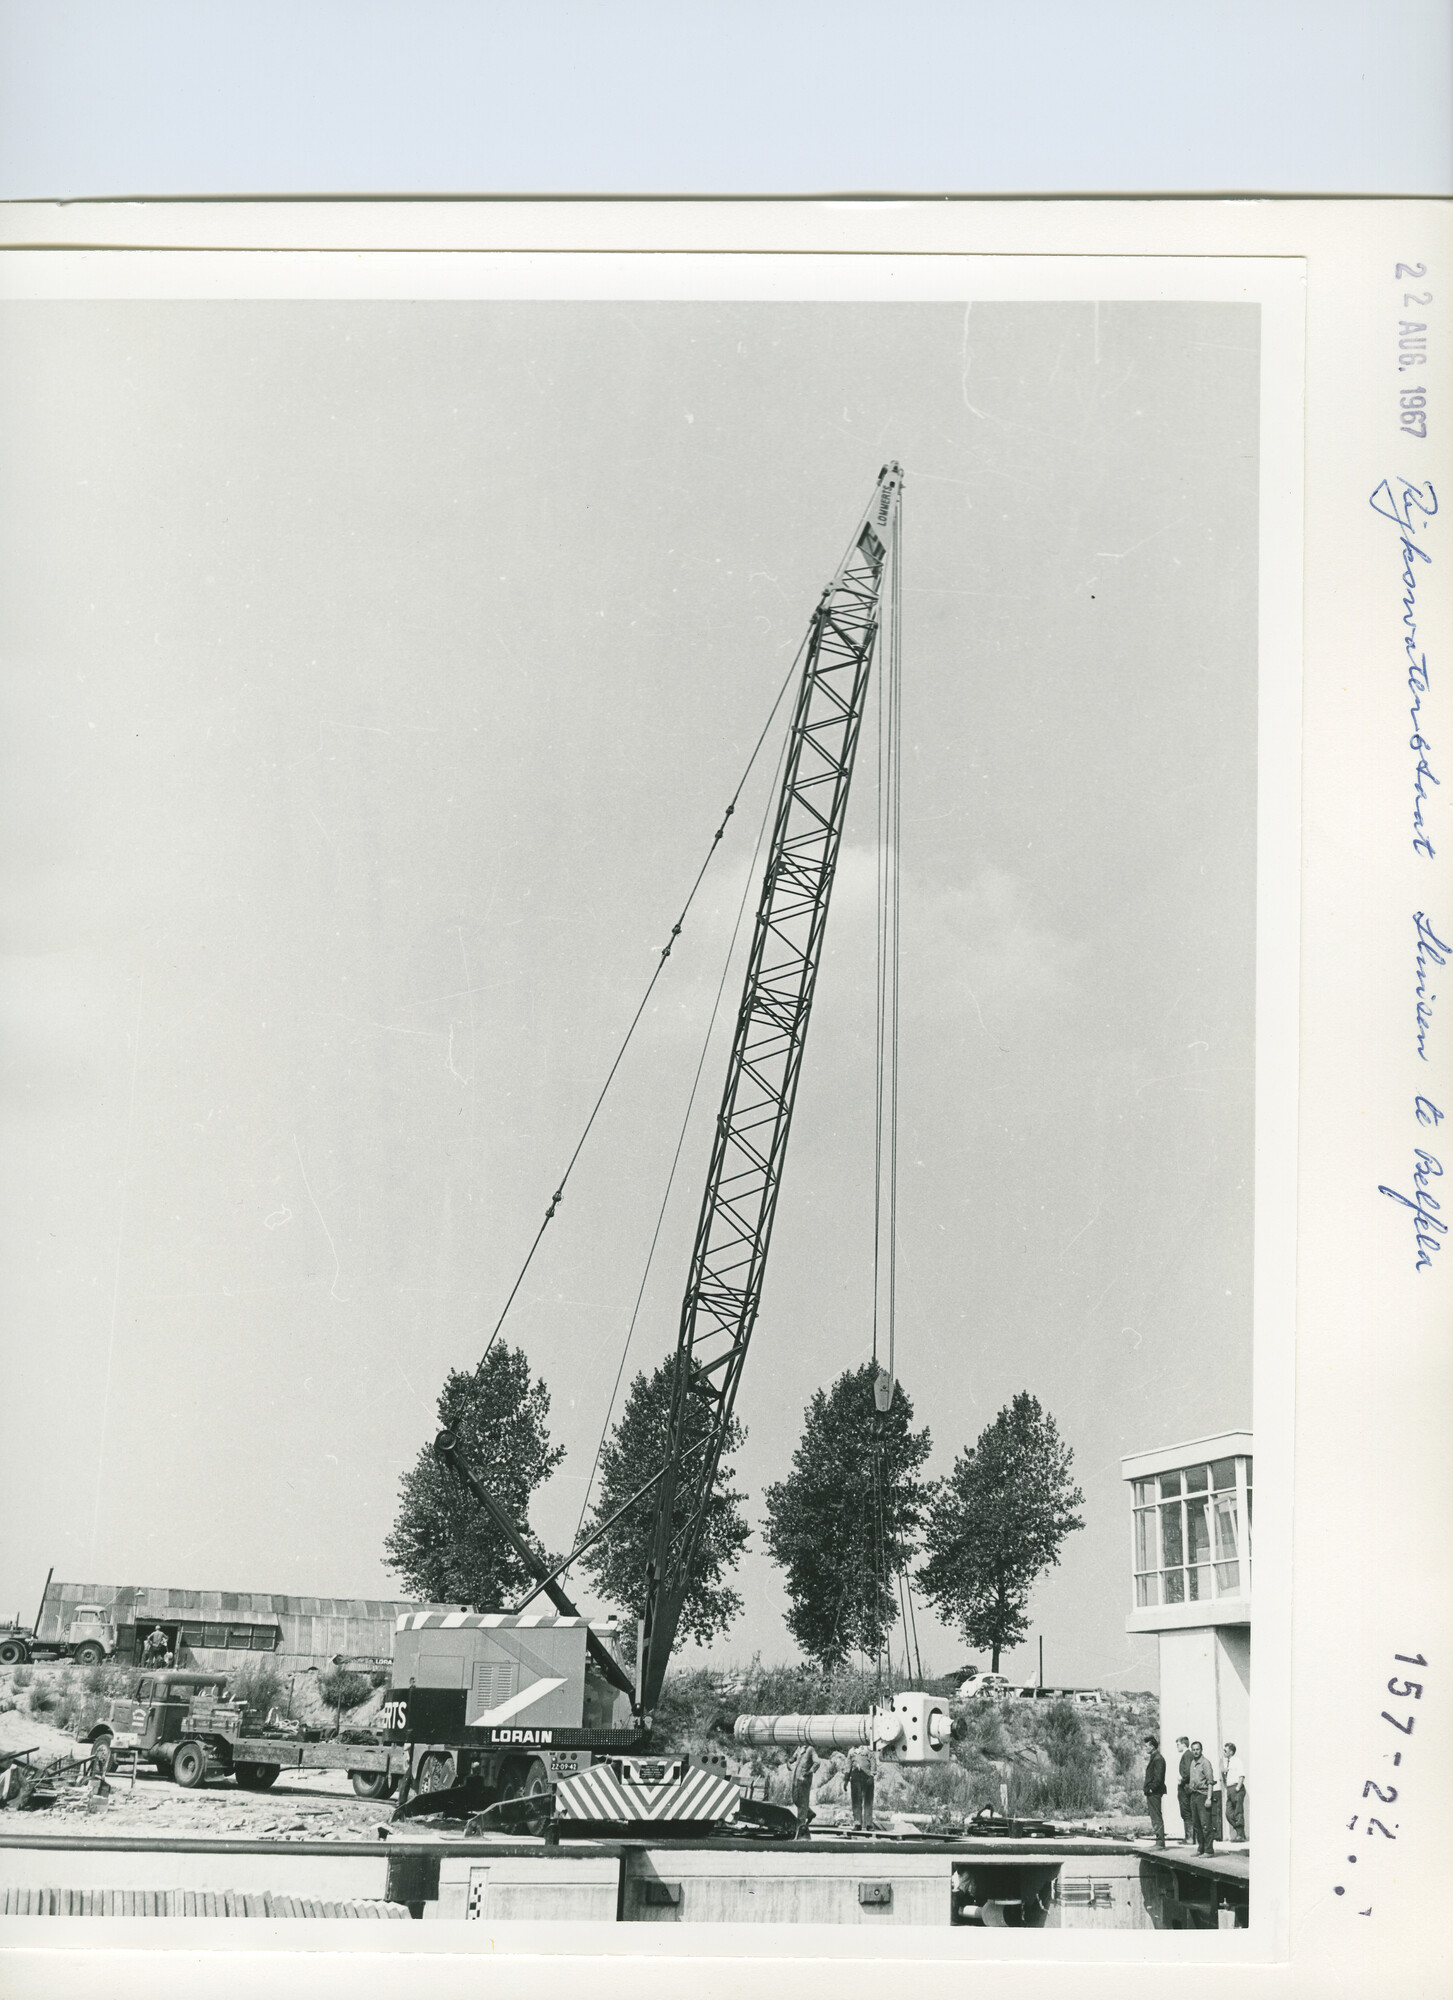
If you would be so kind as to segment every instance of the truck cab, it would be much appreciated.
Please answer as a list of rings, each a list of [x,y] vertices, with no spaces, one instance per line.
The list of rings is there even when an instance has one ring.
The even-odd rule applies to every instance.
[[[117,1646],[117,1631],[110,1614],[100,1605],[81,1604],[76,1607],[63,1641],[66,1650],[77,1663],[83,1665],[98,1664],[115,1653]]]
[[[142,1759],[169,1771],[173,1754],[184,1732],[183,1725],[197,1697],[207,1692],[220,1698],[226,1683],[225,1673],[169,1670],[142,1674],[134,1697],[111,1699],[105,1717],[92,1727],[87,1738],[94,1744],[105,1743],[116,1749],[135,1749]]]

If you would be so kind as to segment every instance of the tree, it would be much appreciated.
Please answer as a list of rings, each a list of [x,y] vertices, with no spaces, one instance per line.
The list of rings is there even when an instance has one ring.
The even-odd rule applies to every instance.
[[[895,1385],[890,1409],[880,1417],[875,1398],[876,1363],[870,1362],[839,1377],[829,1391],[817,1390],[808,1406],[789,1478],[766,1489],[767,1548],[784,1572],[791,1605],[786,1623],[806,1654],[826,1667],[841,1664],[852,1649],[877,1654],[897,1616],[893,1579],[909,1562],[927,1488],[917,1475],[931,1447],[929,1431],[912,1432],[913,1405],[900,1385]]]
[[[1085,1523],[1075,1511],[1083,1502],[1083,1492],[1071,1482],[1072,1451],[1061,1440],[1055,1423],[1032,1395],[1022,1391],[987,1427],[973,1448],[960,1453],[949,1476],[936,1484],[930,1499],[924,1542],[926,1560],[918,1573],[920,1588],[946,1621],[958,1625],[970,1645],[992,1650],[991,1671],[998,1671],[1001,1652],[1018,1644],[1027,1634],[1026,1606],[1033,1586],[1046,1569],[1057,1564],[1062,1540]]]
[[[398,1518],[384,1542],[385,1562],[411,1592],[430,1601],[472,1605],[483,1610],[500,1610],[529,1587],[524,1566],[477,1503],[426,1445],[402,1480]],[[527,1513],[531,1497],[564,1456],[563,1448],[551,1446],[546,1422],[551,1401],[543,1378],[532,1381],[525,1353],[498,1341],[471,1372],[450,1371],[438,1400],[438,1424],[454,1433],[463,1459],[503,1504],[528,1539]]]
[[[744,1495],[731,1489],[733,1471],[726,1455],[740,1449],[745,1433],[735,1418],[729,1423],[717,1479],[709,1502],[689,1590],[683,1604],[679,1628],[702,1645],[727,1628],[743,1607],[740,1595],[723,1580],[736,1566],[751,1531],[740,1509]],[[599,1497],[585,1531],[591,1532],[619,1508],[662,1466],[665,1457],[675,1359],[674,1353],[663,1360],[649,1377],[640,1371],[631,1384],[621,1417],[601,1452]],[[653,1552],[656,1496],[653,1489],[581,1559],[602,1593],[633,1621],[643,1611],[646,1571]],[[710,1427],[711,1413],[700,1401],[689,1399],[685,1447],[688,1452]],[[627,1651],[634,1653],[634,1624],[625,1635]],[[673,1526],[684,1525],[685,1513],[679,1503]]]

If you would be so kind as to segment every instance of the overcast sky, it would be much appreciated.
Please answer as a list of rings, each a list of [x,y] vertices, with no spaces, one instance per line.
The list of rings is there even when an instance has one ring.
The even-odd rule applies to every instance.
[[[903,914],[899,1365],[942,1472],[1019,1389],[1040,1397],[1073,1448],[1088,1521],[1033,1602],[1049,1678],[1153,1686],[1153,1644],[1126,1638],[1129,1521],[1121,1454],[1250,1423],[1258,311],[1239,305],[630,305],[23,304],[0,318],[5,689],[3,1283],[9,1343],[0,1608],[30,1617],[48,1566],[70,1580],[393,1596],[380,1548],[447,1371],[476,1360],[808,620],[888,455],[905,463]],[[548,1383],[563,1461],[533,1521],[554,1547],[572,1534],[768,791],[763,761],[505,1329]],[[761,1316],[739,1398],[748,1513],[787,1466],[810,1393],[870,1351],[875,760],[868,740],[848,826]],[[736,995],[732,975],[626,1372],[672,1347]],[[739,1576],[747,1609],[714,1658],[789,1657],[780,1580],[755,1539]],[[974,1657],[924,1619],[925,1666]]]

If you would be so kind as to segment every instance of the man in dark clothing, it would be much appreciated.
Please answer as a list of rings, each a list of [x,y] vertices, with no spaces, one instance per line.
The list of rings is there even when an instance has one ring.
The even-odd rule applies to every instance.
[[[813,1775],[819,1764],[819,1758],[810,1744],[804,1744],[798,1751],[791,1765],[791,1780],[793,1801],[798,1820],[799,1836],[805,1836],[812,1818],[811,1799]]]
[[[849,1753],[848,1760],[849,1784],[855,1831],[872,1831],[877,1759],[875,1747],[870,1743],[856,1745]]]
[[[1179,1753],[1177,1798],[1183,1830],[1182,1838],[1188,1845],[1193,1837],[1193,1824],[1188,1777],[1191,1761],[1189,1739],[1183,1736],[1176,1739],[1176,1746]]]
[[[1158,1738],[1149,1734],[1145,1740],[1150,1752],[1144,1776],[1144,1792],[1156,1847],[1164,1849],[1166,1844],[1162,1802],[1166,1791],[1166,1761],[1159,1751]]]
[[[1212,1802],[1216,1780],[1214,1767],[1205,1756],[1200,1741],[1193,1741],[1191,1745],[1191,1761],[1187,1776],[1198,1853],[1207,1857],[1214,1853],[1212,1834]]]

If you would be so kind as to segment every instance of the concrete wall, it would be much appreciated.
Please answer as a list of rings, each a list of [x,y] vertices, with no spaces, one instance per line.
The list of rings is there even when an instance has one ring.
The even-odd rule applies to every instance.
[[[1219,1769],[1219,1750],[1228,1740],[1235,1742],[1244,1762],[1249,1746],[1250,1724],[1250,1625],[1225,1629],[1218,1635],[1217,1668],[1219,1735],[1217,1764]]]
[[[1181,1735],[1201,1740],[1210,1755],[1218,1740],[1219,1717],[1216,1661],[1217,1629],[1204,1626],[1159,1634],[1160,1687],[1159,1712],[1161,1743],[1169,1767],[1168,1782],[1173,1786],[1175,1740]]]
[[[1157,1928],[1156,1915],[1147,1902],[1140,1858],[1134,1855],[1108,1854],[1102,1857],[1077,1857],[1062,1866],[1045,1920],[1045,1928],[1085,1930],[1115,1930]]]
[[[462,1920],[616,1921],[619,1906],[621,1862],[618,1856],[449,1855],[441,1857],[438,1899],[425,1905],[424,1919]]]
[[[898,1855],[880,1852],[843,1856],[820,1852],[769,1852],[751,1856],[664,1848],[630,1852],[625,1858],[622,1916],[625,1921],[814,1923],[882,1927],[906,1924],[946,1926],[950,1915],[952,1859],[949,1855]],[[679,1891],[676,1901],[652,1900],[662,1893],[656,1884]],[[866,1885],[870,1895],[886,1899],[864,1902],[859,1889]]]
[[[163,1850],[127,1848],[100,1842],[93,1846],[0,1849],[0,1881],[6,1887],[57,1885],[72,1889],[168,1889],[287,1893],[329,1899],[382,1899],[386,1892],[388,1853],[381,1843],[377,1855],[317,1854],[279,1842],[272,1852],[189,1852],[180,1842]]]
[[[1181,1735],[1200,1740],[1213,1763],[1219,1764],[1220,1750],[1228,1739],[1246,1748],[1250,1724],[1250,1626],[1203,1627],[1159,1634],[1160,1678],[1159,1705],[1162,1747],[1172,1765],[1175,1739]]]

